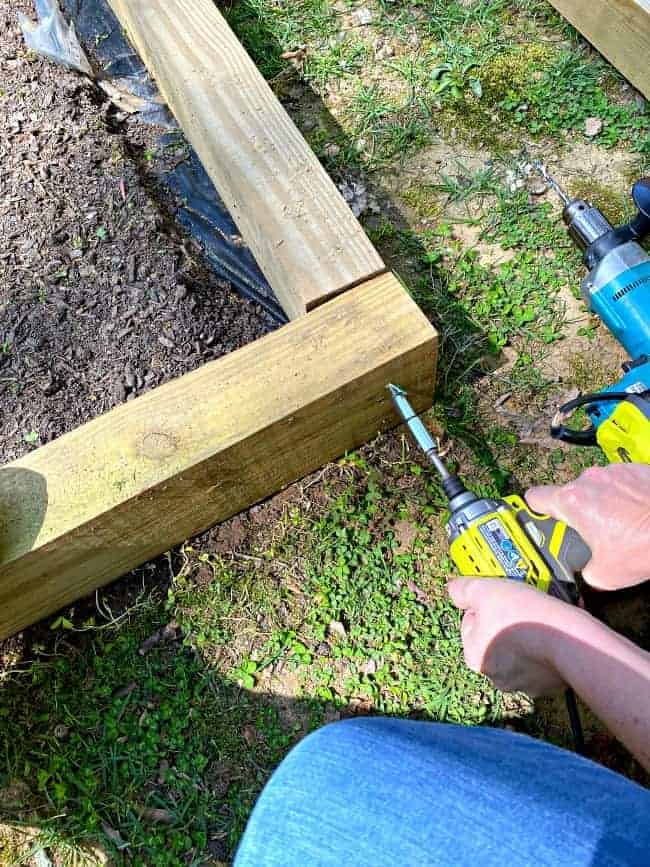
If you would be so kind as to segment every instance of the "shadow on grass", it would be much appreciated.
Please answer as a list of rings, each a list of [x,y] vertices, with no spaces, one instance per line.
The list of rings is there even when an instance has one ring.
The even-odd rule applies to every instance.
[[[0,784],[0,819],[8,825],[28,827],[33,847],[43,846],[56,864],[99,850],[110,854],[113,863],[139,865],[218,864],[231,858],[256,798],[274,768],[294,743],[322,724],[368,711],[366,707],[267,692],[262,682],[254,692],[237,684],[251,679],[244,664],[232,669],[229,646],[238,640],[234,635],[205,635],[171,619],[176,611],[161,589],[169,563],[159,559],[140,584],[117,582],[94,604],[88,600],[76,606],[74,622],[86,623],[86,629],[50,631],[41,625],[31,630],[29,653],[5,675],[0,694],[0,746],[4,758]],[[273,678],[296,685],[292,661],[286,658],[273,665]],[[1,863],[17,863],[17,853],[7,850],[0,825]],[[209,652],[196,649],[207,641]]]

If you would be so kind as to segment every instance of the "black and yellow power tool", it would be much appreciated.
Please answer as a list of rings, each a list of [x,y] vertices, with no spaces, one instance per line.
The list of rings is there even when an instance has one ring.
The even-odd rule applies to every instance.
[[[513,495],[500,499],[480,497],[468,490],[460,478],[450,472],[440,457],[435,441],[409,402],[405,390],[391,383],[388,387],[398,412],[406,424],[413,438],[441,477],[443,489],[449,501],[450,514],[447,525],[452,560],[461,575],[481,577],[505,577],[523,582],[572,604],[577,604],[580,596],[575,576],[581,572],[591,557],[590,549],[574,529],[551,517],[534,513],[520,496]]]
[[[570,198],[539,163],[538,169],[563,202],[563,218],[570,236],[584,254],[583,260],[588,272],[581,284],[582,296],[588,308],[599,317],[631,357],[623,366],[623,374],[619,381],[597,393],[581,395],[560,407],[552,422],[551,433],[556,439],[579,445],[600,446],[610,462],[629,462],[650,463],[650,257],[639,242],[650,234],[650,178],[641,179],[633,185],[631,194],[638,213],[629,223],[615,228],[593,204],[578,198]],[[580,406],[585,408],[591,423],[587,429],[577,430],[567,425],[569,418]]]
[[[571,604],[580,604],[580,592],[575,579],[591,559],[591,551],[579,534],[565,523],[548,516],[534,513],[520,496],[513,495],[501,499],[480,497],[469,490],[457,475],[450,473],[440,456],[436,442],[412,407],[404,389],[389,383],[388,388],[396,408],[416,443],[441,477],[443,489],[448,499],[450,515],[447,524],[451,557],[460,575],[485,578],[506,578],[522,582]],[[584,752],[584,742],[575,697],[571,690],[566,690],[567,705],[577,751]]]

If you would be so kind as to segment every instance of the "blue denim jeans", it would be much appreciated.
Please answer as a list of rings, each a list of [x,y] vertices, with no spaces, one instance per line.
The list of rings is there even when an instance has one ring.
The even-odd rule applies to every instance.
[[[650,792],[613,772],[576,755],[528,737],[501,730],[378,718],[358,718],[324,727],[298,744],[278,767],[256,805],[235,859],[235,867],[341,867],[346,864],[392,867],[411,865],[459,865],[463,867],[527,865],[570,865],[650,865]]]

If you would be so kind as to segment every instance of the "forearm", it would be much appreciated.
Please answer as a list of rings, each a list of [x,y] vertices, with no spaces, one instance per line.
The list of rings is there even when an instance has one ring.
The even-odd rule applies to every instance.
[[[646,769],[650,770],[650,655],[585,612],[575,609],[561,612],[561,621],[550,651],[552,663],[565,682],[571,685],[581,698],[635,756]]]

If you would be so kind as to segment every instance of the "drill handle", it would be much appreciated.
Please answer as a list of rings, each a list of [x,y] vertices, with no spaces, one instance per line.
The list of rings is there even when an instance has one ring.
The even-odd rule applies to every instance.
[[[621,226],[614,230],[614,234],[617,240],[621,243],[633,240],[638,241],[642,240],[650,234],[650,178],[642,178],[635,182],[632,189],[632,198],[637,208],[637,214],[630,222]]]

